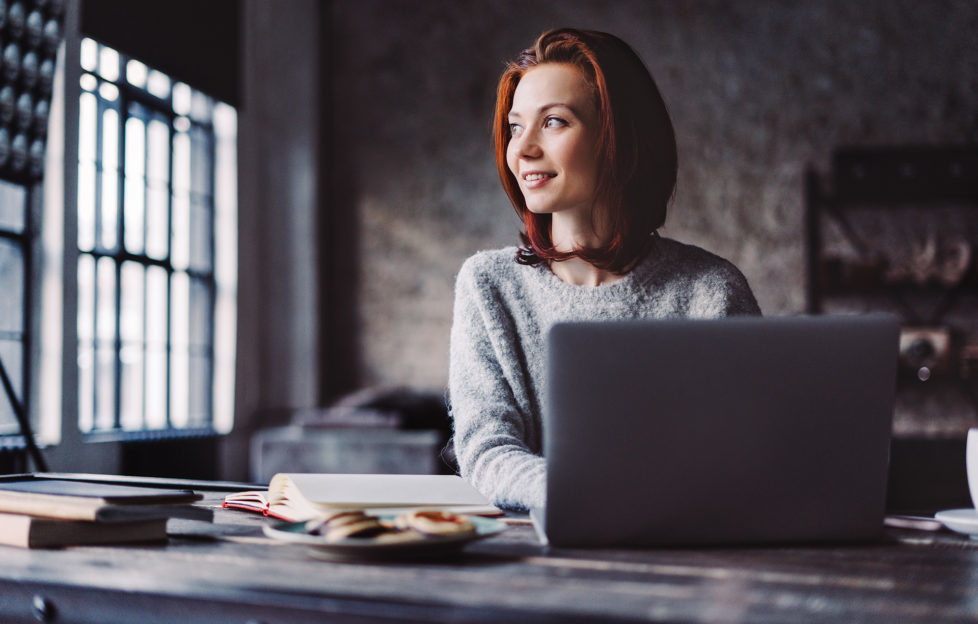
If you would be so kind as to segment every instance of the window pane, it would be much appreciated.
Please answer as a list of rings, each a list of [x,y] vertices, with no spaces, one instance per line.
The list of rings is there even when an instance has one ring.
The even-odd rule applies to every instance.
[[[120,332],[122,342],[120,354],[121,376],[121,393],[120,418],[123,429],[137,429],[142,426],[143,414],[143,388],[144,374],[143,367],[145,280],[145,268],[140,264],[133,262],[126,262],[122,265],[121,280]]]
[[[213,222],[212,213],[209,206],[199,203],[193,203],[191,209],[191,226],[190,230],[191,236],[191,266],[197,270],[206,271],[210,270],[212,266],[212,244],[211,229]]]
[[[114,377],[115,365],[115,352],[111,346],[99,343],[96,348],[96,391],[95,428],[99,430],[109,430],[114,427],[115,389]]]
[[[173,97],[172,101],[173,107],[173,111],[178,115],[184,116],[189,114],[191,110],[191,89],[187,84],[177,82],[173,87]]]
[[[83,93],[80,98],[79,123],[79,161],[95,163],[96,157],[97,113],[97,101],[95,95],[88,93]]]
[[[87,342],[93,340],[94,336],[95,308],[95,261],[90,255],[82,254],[78,260],[77,276],[78,280],[78,291],[77,300],[78,304],[77,317],[77,329],[79,340]]]
[[[134,86],[141,88],[145,86],[147,79],[147,67],[141,62],[134,60],[130,60],[127,62],[126,73],[126,78],[128,82]]]
[[[142,254],[144,250],[145,224],[144,219],[145,215],[144,200],[146,192],[142,177],[127,176],[125,183],[125,204],[124,215],[125,247],[128,252],[135,254]]]
[[[77,272],[78,290],[77,330],[79,339],[78,358],[78,376],[79,426],[81,431],[91,431],[94,425],[94,408],[95,396],[94,389],[95,369],[94,358],[96,270],[94,257],[82,253],[78,260]]]
[[[148,266],[146,273],[146,320],[145,335],[148,343],[156,347],[165,347],[167,334],[167,327],[166,316],[168,308],[167,285],[167,275],[165,269],[155,266]]]
[[[16,232],[22,232],[25,226],[26,206],[26,191],[24,187],[0,181],[0,228]]]
[[[190,155],[190,138],[187,132],[178,132],[174,134],[173,147],[173,185],[175,190],[180,191],[188,191],[190,188],[190,170],[191,166]]]
[[[95,71],[98,61],[98,44],[93,40],[88,38],[84,38],[81,43],[81,67],[87,71]]]
[[[237,129],[237,115],[236,111],[233,107],[217,102],[214,107],[213,121],[215,134],[219,140],[235,140]]]
[[[82,89],[86,91],[93,92],[98,88],[99,81],[94,75],[90,74],[83,74],[80,78],[79,83]]]
[[[171,253],[171,261],[175,269],[187,269],[190,259],[190,241],[191,237],[190,224],[190,208],[189,195],[187,191],[178,191],[173,198],[173,210],[172,219],[173,233]]]
[[[212,115],[212,106],[210,98],[199,91],[194,91],[192,95],[192,101],[190,115],[193,119],[200,120],[209,120]]]
[[[169,227],[168,220],[168,195],[165,187],[154,185],[148,191],[146,213],[146,254],[152,258],[163,259],[167,256],[168,250]]]
[[[212,195],[213,173],[213,154],[210,138],[207,133],[198,127],[194,127],[191,131],[191,190],[196,194],[207,196]]]
[[[95,425],[98,429],[113,428],[115,411],[115,349],[116,327],[116,267],[112,258],[100,258],[97,263],[96,324],[96,392]]]
[[[168,309],[167,284],[167,272],[160,267],[152,266],[147,268],[146,281],[146,339],[147,343],[145,365],[145,408],[146,426],[152,428],[163,428],[166,423],[166,387],[167,383],[166,360],[167,316]]]
[[[147,90],[154,95],[160,98],[165,99],[169,97],[170,89],[170,79],[164,74],[155,70],[151,70],[148,75]]]
[[[199,426],[207,423],[210,411],[209,392],[210,385],[207,381],[211,377],[210,362],[206,357],[194,354],[190,359],[190,382],[189,386],[190,392],[190,405],[188,419],[190,426]]]
[[[143,384],[145,376],[143,365],[143,344],[124,342],[120,351],[121,369],[120,425],[125,430],[137,430],[143,428]]]
[[[167,408],[166,401],[166,361],[165,352],[162,347],[148,346],[146,352],[145,415],[146,413],[145,426],[150,429],[157,429],[165,427],[167,422],[166,413]]]
[[[187,274],[183,272],[176,272],[172,274],[171,291],[171,343],[174,349],[183,349],[190,343],[189,328],[190,281]]]
[[[102,144],[102,148],[101,161],[104,168],[117,168],[119,164],[118,153],[119,155],[119,114],[114,108],[107,108],[103,111]]]
[[[173,274],[172,285],[171,330],[171,419],[173,426],[179,427],[186,426],[189,409],[188,388],[190,377],[188,354],[189,332],[189,296],[190,282],[186,273],[178,272]]]
[[[126,262],[122,264],[121,277],[120,335],[123,342],[131,342],[142,343],[144,336],[143,330],[145,293],[144,292],[144,266],[134,262]]]
[[[176,269],[185,269],[190,263],[190,218],[189,195],[190,173],[190,139],[188,134],[184,132],[179,132],[174,135],[173,158],[173,185],[174,189],[172,222],[171,261]]]
[[[113,102],[117,100],[119,96],[119,92],[118,87],[110,83],[103,83],[99,88],[99,94],[102,99],[108,102]]]
[[[79,389],[78,393],[79,407],[79,427],[82,432],[88,432],[93,430],[94,424],[94,350],[90,341],[80,341],[78,351],[78,373]]]
[[[190,324],[190,337],[189,341],[191,346],[200,348],[207,347],[210,343],[211,294],[207,285],[201,279],[191,279],[189,320]]]
[[[127,175],[135,177],[142,177],[145,173],[146,128],[142,119],[137,116],[131,116],[126,121],[125,135],[126,139],[125,152],[126,156],[125,169]]]
[[[89,251],[95,247],[95,189],[96,169],[93,162],[80,162],[78,172],[78,246],[80,250]]]
[[[0,291],[2,295],[0,299],[0,331],[22,334],[24,328],[25,278],[23,253],[19,245],[12,241],[5,239],[0,239]],[[0,401],[4,400],[0,393]]]
[[[78,295],[77,328],[79,341],[78,358],[78,374],[79,426],[81,431],[91,431],[94,425],[94,381],[95,377],[94,352],[95,320],[95,260],[91,255],[81,254],[78,260],[77,276],[78,282]]]
[[[119,78],[120,62],[118,53],[112,49],[105,46],[100,46],[98,73],[107,80],[111,81],[115,81]]]
[[[151,182],[167,183],[169,179],[169,125],[158,119],[153,119],[148,125],[147,176]]]
[[[117,242],[118,220],[118,171],[114,168],[102,170],[101,200],[101,219],[99,223],[101,230],[101,246],[105,249],[111,250],[115,249]]]
[[[102,165],[101,208],[101,245],[107,249],[114,249],[117,244],[118,212],[118,134],[119,126],[118,113],[112,109],[106,109],[103,113]]]
[[[141,254],[144,248],[145,230],[145,216],[144,212],[145,186],[144,170],[145,160],[145,127],[141,119],[131,116],[126,122],[126,159],[125,171],[126,172],[124,214],[125,247],[128,251],[135,254]]]
[[[19,402],[23,405],[23,343],[16,340],[0,339],[0,357],[6,370]],[[0,396],[0,433],[19,431],[19,427],[14,411],[4,391]]]
[[[115,339],[115,322],[116,318],[115,301],[115,280],[116,276],[115,265],[112,259],[103,257],[98,260],[97,267],[97,317],[96,321],[97,327],[96,334],[100,342],[112,343]]]

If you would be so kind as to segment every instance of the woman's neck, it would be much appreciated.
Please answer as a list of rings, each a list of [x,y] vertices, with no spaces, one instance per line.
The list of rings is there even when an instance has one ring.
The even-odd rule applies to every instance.
[[[615,282],[623,278],[624,276],[601,269],[577,257],[559,262],[552,262],[550,266],[551,270],[561,281],[574,285],[595,287]]]
[[[578,218],[580,214],[554,213],[551,223],[551,238],[557,251],[567,252],[582,248],[597,248],[607,243],[607,235],[600,231],[597,223],[592,224],[589,215],[587,219]],[[624,276],[597,267],[578,257],[574,257],[564,261],[551,263],[550,267],[553,273],[564,282],[575,285],[596,286],[617,281]]]

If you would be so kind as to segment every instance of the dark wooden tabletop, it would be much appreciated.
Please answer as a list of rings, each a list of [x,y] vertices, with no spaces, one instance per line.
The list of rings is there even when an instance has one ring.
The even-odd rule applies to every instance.
[[[303,546],[277,543],[261,535],[261,516],[217,508],[215,524],[170,520],[170,542],[160,545],[80,547],[57,550],[29,550],[0,546],[0,622],[217,622],[266,623],[405,621],[498,622],[654,621],[659,622],[949,622],[978,620],[978,542],[952,533],[888,529],[884,542],[859,545],[589,550],[548,549],[540,545],[530,525],[512,526],[497,536],[472,544],[455,558],[433,561],[338,563],[311,558]],[[218,508],[221,494],[210,494],[205,503]]]

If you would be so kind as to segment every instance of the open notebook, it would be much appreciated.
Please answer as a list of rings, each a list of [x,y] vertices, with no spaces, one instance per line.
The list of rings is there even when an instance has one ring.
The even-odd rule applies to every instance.
[[[499,515],[503,513],[459,476],[448,475],[349,474],[279,473],[272,478],[268,491],[249,491],[228,495],[222,506],[260,512],[272,517],[290,521],[302,521],[331,512],[353,509],[364,509],[375,515],[397,514],[420,508],[441,510],[474,515]]]

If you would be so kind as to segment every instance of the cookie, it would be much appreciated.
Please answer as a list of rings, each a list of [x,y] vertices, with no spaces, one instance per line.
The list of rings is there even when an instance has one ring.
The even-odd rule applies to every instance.
[[[341,526],[333,527],[327,527],[324,537],[327,543],[332,543],[344,540],[350,538],[363,538],[374,537],[389,530],[377,518],[368,516],[359,521],[347,522]]]
[[[426,535],[432,535],[441,536],[467,534],[475,532],[475,526],[466,516],[435,510],[424,510],[401,515],[397,517],[395,523],[398,528],[415,530]]]

